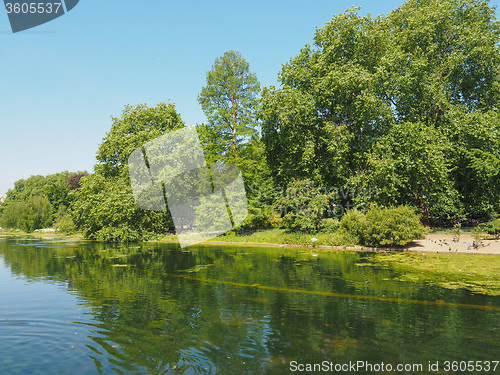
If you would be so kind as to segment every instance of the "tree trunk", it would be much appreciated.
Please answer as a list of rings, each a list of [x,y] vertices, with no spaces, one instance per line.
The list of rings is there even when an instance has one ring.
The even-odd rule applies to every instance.
[[[238,112],[236,102],[234,98],[234,95],[231,95],[232,111],[233,126],[232,127],[232,144],[233,154],[236,158],[236,144],[237,124],[237,116]]]

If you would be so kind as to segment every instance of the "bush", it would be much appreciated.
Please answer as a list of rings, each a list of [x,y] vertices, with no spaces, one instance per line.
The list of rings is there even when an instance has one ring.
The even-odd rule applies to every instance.
[[[96,232],[94,236],[96,240],[100,241],[113,242],[132,242],[140,240],[140,235],[137,231],[130,228],[126,225],[123,225],[118,227],[107,227],[103,228],[97,232]]]
[[[496,219],[492,221],[491,221],[486,224],[484,229],[487,234],[493,235],[497,238],[499,238],[500,236],[500,219]]]
[[[275,227],[279,226],[281,224],[282,220],[280,217],[276,216],[259,215],[255,215],[249,214],[245,220],[243,224],[245,229],[261,229]]]
[[[320,223],[320,230],[325,233],[334,233],[339,229],[340,225],[340,221],[336,218],[330,218],[326,219],[323,219]]]
[[[347,234],[354,240],[356,244],[363,244],[367,225],[365,215],[361,212],[355,209],[347,212],[342,218],[340,222],[340,231]]]
[[[403,206],[384,208],[374,206],[364,214],[356,210],[352,210],[342,218],[340,223],[341,229],[357,239],[359,244],[376,247],[385,246],[404,246],[413,240],[422,238],[427,231],[420,221],[420,217],[409,206]]]

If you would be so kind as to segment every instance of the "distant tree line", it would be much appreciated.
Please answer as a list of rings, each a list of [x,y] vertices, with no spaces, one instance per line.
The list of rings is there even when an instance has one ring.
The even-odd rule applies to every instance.
[[[9,190],[5,202],[0,205],[0,226],[8,229],[12,228],[21,229],[27,232],[31,232],[37,229],[50,227],[53,225],[58,226],[65,222],[64,231],[71,232],[76,229],[72,223],[72,219],[68,211],[71,201],[71,190],[77,188],[80,178],[86,174],[85,172],[73,173],[66,171],[46,176],[38,175],[16,181],[13,189]]]

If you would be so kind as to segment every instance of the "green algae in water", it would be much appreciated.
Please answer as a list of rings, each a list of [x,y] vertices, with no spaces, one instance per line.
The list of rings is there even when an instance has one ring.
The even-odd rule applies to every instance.
[[[395,271],[396,262],[377,262],[372,253],[350,252],[319,252],[316,257],[299,248],[201,245],[182,250],[177,245],[146,243],[135,247],[87,243],[65,249],[54,249],[49,241],[41,241],[42,246],[16,246],[30,242],[20,239],[0,241],[0,315],[4,321],[25,322],[30,324],[1,324],[0,353],[9,353],[0,359],[0,369],[10,375],[37,373],[93,375],[117,373],[138,374],[154,373],[245,374],[290,374],[290,361],[302,363],[365,361],[372,363],[423,363],[440,360],[490,360],[500,353],[500,298],[432,286],[425,283],[397,281],[404,272]]]
[[[380,265],[389,264],[393,270],[399,273],[397,279],[401,281],[418,282],[423,282],[450,289],[467,289],[475,293],[496,296],[500,296],[500,256],[493,255],[469,254],[427,253],[379,253],[371,255],[372,261]]]

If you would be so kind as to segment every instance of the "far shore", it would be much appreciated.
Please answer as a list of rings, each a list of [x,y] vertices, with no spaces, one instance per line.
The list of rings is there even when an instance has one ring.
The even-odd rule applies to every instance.
[[[500,255],[500,241],[493,238],[489,238],[483,239],[477,248],[473,248],[474,236],[467,234],[461,234],[457,242],[453,241],[455,235],[434,233],[425,235],[425,239],[412,241],[407,246],[401,247],[389,247],[341,246],[327,246],[317,245],[317,246],[297,244],[288,244],[253,242],[233,242],[212,240],[200,243],[204,245],[232,245],[236,246],[275,247],[296,247],[323,250],[364,251],[371,252],[412,252],[453,253],[477,254]],[[162,239],[157,242],[166,242],[175,243],[175,240]]]
[[[386,247],[344,246],[332,246],[293,244],[267,243],[261,242],[234,242],[211,240],[200,243],[202,245],[220,245],[241,246],[264,247],[289,247],[305,248],[313,250],[324,251],[334,250],[351,251],[380,252],[408,252],[451,253],[474,254],[500,255],[500,240],[489,237],[482,240],[477,248],[472,247],[475,240],[473,236],[469,234],[462,234],[458,239],[452,234],[431,233],[426,235],[424,239],[411,241],[408,245],[401,247]],[[49,238],[68,238],[85,241],[81,235],[69,235],[57,233],[35,233],[13,232],[4,232],[0,231],[0,235],[32,236],[46,239]],[[172,235],[172,239],[166,238],[162,238],[149,242],[178,243]]]

